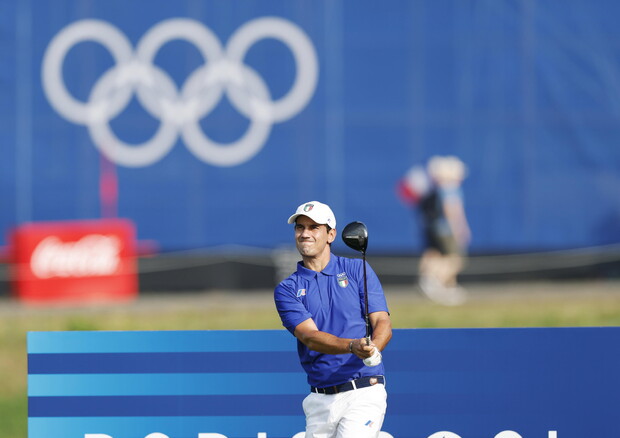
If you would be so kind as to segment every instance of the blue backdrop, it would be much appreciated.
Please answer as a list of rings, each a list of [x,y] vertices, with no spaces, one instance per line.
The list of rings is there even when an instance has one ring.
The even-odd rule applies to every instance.
[[[29,438],[84,438],[85,434],[103,434],[113,438],[141,438],[156,432],[171,438],[197,438],[199,433],[217,433],[229,438],[290,438],[305,429],[301,403],[309,388],[297,357],[295,338],[284,330],[272,331],[67,332],[32,332],[28,334],[28,356]],[[620,341],[620,328],[556,328],[548,329],[398,329],[384,354],[388,395],[388,410],[383,430],[395,438],[426,438],[441,430],[454,433],[446,438],[574,438],[615,436],[617,432],[617,408],[620,404],[620,355],[616,347]],[[500,435],[504,430],[518,433]]]
[[[531,251],[609,244],[620,241],[620,56],[619,3],[613,0],[540,0],[396,0],[388,6],[369,0],[350,2],[287,0],[200,1],[130,0],[0,0],[0,228],[6,232],[11,226],[28,221],[92,218],[115,214],[135,220],[140,239],[155,239],[165,251],[232,244],[271,248],[291,241],[292,231],[284,222],[299,203],[315,199],[332,204],[340,224],[362,219],[371,229],[374,252],[416,251],[421,246],[413,215],[397,198],[394,188],[398,179],[412,166],[435,154],[455,154],[465,161],[470,171],[464,189],[473,235],[472,252]],[[101,149],[114,166],[101,159]]]

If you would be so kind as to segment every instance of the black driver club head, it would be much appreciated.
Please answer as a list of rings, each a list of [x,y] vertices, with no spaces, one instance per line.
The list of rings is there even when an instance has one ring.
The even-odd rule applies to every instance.
[[[342,232],[342,239],[346,245],[355,250],[361,252],[365,254],[367,248],[368,242],[368,231],[366,226],[363,222],[355,221],[350,223],[345,226]]]

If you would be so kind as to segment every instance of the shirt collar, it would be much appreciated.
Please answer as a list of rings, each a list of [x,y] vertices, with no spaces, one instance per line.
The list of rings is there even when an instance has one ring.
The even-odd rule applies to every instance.
[[[338,266],[337,258],[339,258],[332,253],[330,253],[330,260],[327,266],[320,272],[325,275],[337,275],[337,264]],[[310,279],[316,276],[317,272],[306,268],[303,265],[303,261],[299,261],[297,264],[297,273],[306,279]]]

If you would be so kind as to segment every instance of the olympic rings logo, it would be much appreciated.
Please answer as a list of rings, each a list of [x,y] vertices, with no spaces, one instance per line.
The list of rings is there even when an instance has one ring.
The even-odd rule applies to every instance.
[[[300,112],[313,96],[318,78],[318,60],[313,44],[301,29],[289,21],[274,17],[264,17],[249,21],[234,32],[224,49],[215,33],[196,20],[176,18],[163,21],[150,29],[137,44],[135,51],[126,36],[114,26],[102,20],[82,20],[66,27],[53,38],[45,53],[42,65],[42,80],[44,92],[53,108],[66,119],[74,123],[87,126],[96,147],[113,162],[130,167],[147,166],[156,162],[171,150],[180,135],[188,149],[200,160],[218,166],[232,166],[241,164],[256,155],[266,142],[273,124],[288,120]],[[62,70],[66,55],[73,46],[82,41],[94,41],[104,46],[112,55],[115,65],[104,73],[94,85],[86,102],[75,99],[66,88]],[[272,100],[268,86],[256,71],[243,63],[246,54],[253,44],[265,38],[273,38],[281,41],[291,50],[296,66],[296,77],[288,93],[276,100]],[[167,73],[152,63],[162,45],[173,40],[186,40],[199,49],[205,63],[189,75],[180,90]],[[225,93],[238,112],[250,120],[249,128],[238,140],[230,143],[218,143],[205,136],[198,122],[208,115],[217,105]],[[109,123],[125,109],[134,95],[145,110],[162,123],[151,139],[141,144],[128,144],[117,138]]]

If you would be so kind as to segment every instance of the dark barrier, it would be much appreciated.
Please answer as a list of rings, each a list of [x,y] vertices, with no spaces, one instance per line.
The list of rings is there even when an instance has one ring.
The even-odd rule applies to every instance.
[[[305,425],[300,402],[309,391],[295,352],[295,339],[286,331],[82,332],[30,332],[28,338],[29,438],[233,438],[300,438]],[[552,329],[397,329],[384,357],[387,370],[388,410],[381,438],[576,438],[614,436],[617,432],[616,412],[620,402],[620,351],[620,328],[560,328]]]

